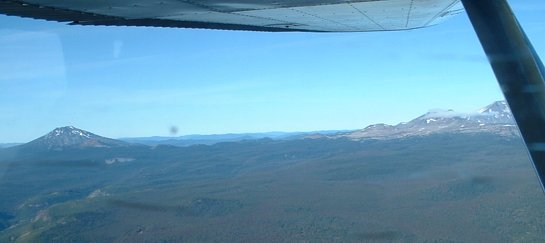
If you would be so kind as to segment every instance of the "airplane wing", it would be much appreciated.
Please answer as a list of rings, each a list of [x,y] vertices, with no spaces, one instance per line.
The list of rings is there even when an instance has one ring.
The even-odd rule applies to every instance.
[[[426,27],[436,24],[451,16],[463,11],[463,7],[459,0],[307,0],[296,1],[292,0],[173,0],[57,0],[0,0],[0,14],[64,22],[75,25],[136,26],[194,28],[282,32],[287,31],[324,32],[350,32],[404,30]]]

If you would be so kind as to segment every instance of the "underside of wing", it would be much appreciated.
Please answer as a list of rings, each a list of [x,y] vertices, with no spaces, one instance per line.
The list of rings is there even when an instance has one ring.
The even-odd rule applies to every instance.
[[[235,30],[270,31],[346,32],[401,30],[420,28],[436,24],[464,10],[459,0],[368,0],[350,1],[328,0],[237,0],[127,0],[26,0],[22,1],[12,0],[0,0],[0,13],[9,15],[64,22],[81,25],[136,26],[195,28]]]

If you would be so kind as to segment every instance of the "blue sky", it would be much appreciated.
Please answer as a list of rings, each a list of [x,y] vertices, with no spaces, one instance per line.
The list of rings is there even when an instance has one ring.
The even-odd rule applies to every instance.
[[[363,128],[369,124],[380,123],[396,124],[413,118],[435,108],[447,108],[465,112],[475,110],[496,100],[503,99],[483,52],[465,14],[461,14],[447,22],[430,28],[400,32],[348,33],[269,33],[133,27],[86,27],[14,17],[0,16],[0,119],[0,142],[25,142],[40,136],[59,126],[72,125],[107,137],[152,136],[168,136],[171,126],[179,128],[176,135],[279,131],[301,131]],[[539,54],[545,57],[545,1],[511,1],[514,10]]]

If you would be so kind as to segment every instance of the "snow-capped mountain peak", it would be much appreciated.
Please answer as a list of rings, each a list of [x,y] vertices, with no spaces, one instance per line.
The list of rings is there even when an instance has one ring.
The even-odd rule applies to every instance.
[[[480,119],[485,121],[494,123],[513,124],[515,123],[512,114],[506,101],[497,101],[479,110]]]
[[[56,128],[52,131],[46,135],[46,138],[52,138],[62,136],[79,136],[85,138],[90,138],[93,134],[89,132],[79,129],[73,126],[64,126],[66,127],[62,127]]]
[[[479,110],[478,112],[482,114],[483,113],[511,113],[511,112],[508,105],[506,101],[497,101]]]
[[[62,150],[65,148],[75,148],[98,147],[116,147],[125,146],[129,145],[125,142],[100,136],[72,126],[61,127],[56,128],[47,134],[28,143],[22,146],[29,148],[36,149],[58,150]]]

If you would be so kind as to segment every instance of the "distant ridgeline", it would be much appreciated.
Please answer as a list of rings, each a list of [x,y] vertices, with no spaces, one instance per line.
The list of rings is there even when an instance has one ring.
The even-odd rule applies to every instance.
[[[497,101],[473,113],[462,113],[451,110],[437,110],[431,111],[413,120],[396,125],[378,124],[372,125],[360,130],[347,130],[343,131],[337,130],[306,132],[280,132],[237,134],[203,135],[192,135],[177,137],[156,137],[124,138],[123,141],[149,145],[159,145],[161,144],[179,146],[186,146],[198,144],[204,144],[209,145],[221,142],[232,142],[246,140],[253,140],[267,138],[278,140],[282,140],[310,138],[345,138],[354,140],[371,139],[393,139],[414,136],[422,136],[441,133],[491,133],[506,136],[520,136],[512,115],[506,102],[504,101]]]
[[[42,137],[25,144],[5,144],[1,147],[18,147],[30,150],[62,150],[68,148],[103,148],[128,147],[137,145],[149,145],[153,146],[160,145],[187,146],[201,144],[210,145],[222,142],[234,142],[246,140],[257,140],[266,138],[278,140],[329,138],[335,139],[344,138],[353,140],[372,139],[392,139],[415,136],[422,136],[443,133],[492,133],[504,136],[519,136],[519,132],[506,101],[497,101],[473,113],[461,113],[450,110],[434,110],[412,120],[395,125],[381,124],[370,125],[360,130],[337,130],[306,132],[279,132],[207,135],[189,135],[178,137],[148,137],[122,138],[118,140],[102,137],[86,131],[70,126],[57,128]]]
[[[361,130],[337,134],[324,137],[333,138],[346,138],[359,140],[364,139],[392,139],[415,136],[423,136],[432,134],[451,133],[491,133],[504,136],[520,136],[515,122],[507,104],[505,101],[497,101],[485,107],[474,113],[461,113],[450,110],[435,110],[427,113],[408,122],[401,123],[397,125],[377,124],[369,126]]]
[[[189,135],[178,137],[148,137],[124,138],[117,140],[104,137],[70,126],[57,128],[49,133],[26,144],[4,144],[0,147],[17,147],[29,150],[62,150],[68,148],[97,148],[102,147],[106,148],[125,147],[140,145],[162,145],[187,146],[199,144],[210,145],[221,142],[234,142],[246,140],[255,140],[267,138],[278,140],[328,138],[345,138],[353,140],[372,139],[392,139],[415,136],[422,136],[441,133],[492,133],[504,136],[519,136],[519,132],[508,106],[505,101],[497,101],[473,113],[461,113],[450,110],[434,110],[412,120],[395,125],[381,124],[370,125],[360,130],[337,130],[306,132],[279,132],[207,135]]]

